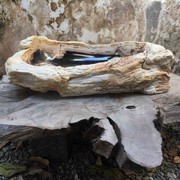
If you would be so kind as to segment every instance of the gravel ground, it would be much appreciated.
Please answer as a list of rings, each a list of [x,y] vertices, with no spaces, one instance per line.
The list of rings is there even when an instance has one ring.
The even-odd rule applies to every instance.
[[[127,180],[180,180],[180,163],[175,163],[174,158],[176,156],[180,156],[180,123],[174,123],[176,124],[167,125],[161,129],[161,133],[163,138],[163,162],[161,166],[156,168],[150,169],[143,168],[138,166],[129,166],[124,169],[119,169],[108,163],[102,159],[93,153],[91,145],[88,143],[83,141],[81,137],[77,136],[72,147],[72,151],[70,157],[67,162],[54,161],[50,161],[48,166],[44,161],[40,163],[35,161],[29,161],[30,155],[30,151],[29,147],[27,143],[23,144],[23,146],[18,145],[18,150],[17,148],[17,144],[9,143],[4,147],[0,149],[0,163],[13,163],[25,166],[27,167],[27,171],[22,174],[16,175],[15,177],[7,178],[1,176],[0,180],[4,180],[8,179],[15,180],[39,180],[43,179],[66,180],[105,180],[103,179],[112,180]]]

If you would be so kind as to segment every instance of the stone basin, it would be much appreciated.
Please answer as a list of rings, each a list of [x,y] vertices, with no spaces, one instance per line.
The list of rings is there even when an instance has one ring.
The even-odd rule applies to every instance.
[[[116,93],[139,92],[146,94],[154,94],[167,92],[169,88],[169,75],[174,58],[172,52],[159,45],[146,42],[136,42],[134,41],[120,42],[108,44],[104,44],[92,45],[81,42],[71,41],[66,42],[62,41],[51,40],[45,37],[39,36],[32,36],[20,42],[19,48],[19,52],[18,52],[8,59],[5,65],[6,71],[11,81],[15,84],[29,88],[35,91],[45,92],[50,91],[57,91],[62,96],[77,96],[97,94]],[[82,62],[73,62],[68,60],[68,57],[73,55],[85,57],[108,57],[108,61]]]

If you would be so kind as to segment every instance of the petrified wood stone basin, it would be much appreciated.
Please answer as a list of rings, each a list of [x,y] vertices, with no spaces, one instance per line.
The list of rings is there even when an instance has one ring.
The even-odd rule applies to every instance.
[[[76,42],[72,41],[66,42],[51,40],[45,37],[39,36],[32,36],[20,42],[20,51],[18,52],[8,59],[5,65],[7,73],[13,83],[30,88],[33,90],[42,92],[53,91],[57,91],[62,96],[76,96],[96,94],[132,92],[141,92],[145,94],[154,94],[167,92],[169,88],[169,78],[168,74],[171,70],[171,66],[173,61],[173,56],[172,52],[159,45],[146,42],[121,42],[109,44],[91,45],[81,42]],[[74,57],[80,58],[76,62],[67,60]],[[97,61],[93,61],[94,57]]]

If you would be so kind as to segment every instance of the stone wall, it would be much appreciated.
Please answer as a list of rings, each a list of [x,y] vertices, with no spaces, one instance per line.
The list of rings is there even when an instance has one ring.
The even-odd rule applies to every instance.
[[[46,0],[42,1],[30,0],[1,0],[0,5],[0,68],[0,74],[3,74],[3,65],[7,58],[17,51],[17,47],[20,41],[28,36],[35,35],[44,35],[50,38],[60,40],[76,40],[91,43],[107,43],[119,41],[135,40],[140,41],[148,41],[160,44],[173,51],[177,58],[180,57],[180,0],[119,0]]]

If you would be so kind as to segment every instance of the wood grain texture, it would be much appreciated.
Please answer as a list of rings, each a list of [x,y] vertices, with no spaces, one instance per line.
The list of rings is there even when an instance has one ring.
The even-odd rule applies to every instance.
[[[0,82],[0,102],[2,102],[6,104],[6,102],[14,102],[19,101],[26,98],[27,97],[33,94],[34,94],[36,93],[30,90],[31,89],[26,88],[16,85],[10,83],[8,76],[4,75],[1,81]]]
[[[180,86],[180,76],[174,74],[172,75],[171,73],[170,88],[171,86],[170,91],[164,94],[156,96],[154,96],[154,102],[155,106],[159,109],[161,119],[163,124],[167,124],[175,122],[180,122]]]
[[[103,128],[104,130],[104,131],[98,139],[98,140],[93,142],[93,149],[95,153],[96,151],[96,153],[101,155],[107,158],[108,158],[112,155],[113,149],[118,142],[118,139],[116,134],[113,128],[108,119],[102,119],[95,125],[99,125],[98,126]]]
[[[159,45],[146,42],[122,42],[109,44],[91,45],[80,42],[66,42],[50,40],[45,37],[37,36],[33,36],[23,40],[20,44],[20,48],[21,50],[8,59],[5,65],[7,74],[9,75],[11,81],[14,83],[22,86],[31,88],[33,90],[42,92],[53,91],[57,91],[62,97],[71,96],[77,96],[97,94],[133,92],[141,92],[145,94],[153,94],[167,92],[169,88],[169,77],[168,73],[171,71],[171,67],[174,59],[172,52]],[[61,59],[66,52],[71,52],[107,55],[117,55],[120,57],[115,57],[105,62],[95,64],[71,66],[69,67],[55,66],[46,61],[36,66],[32,64],[33,54],[38,50],[51,54],[52,57]]]
[[[0,124],[2,125],[14,127],[14,134],[12,133],[12,129],[10,129],[10,137],[15,138],[16,135],[18,138],[22,135],[23,138],[30,138],[30,136],[34,137],[37,132],[32,130],[32,134],[29,133],[28,129],[32,127],[40,129],[47,129],[52,130],[57,129],[68,128],[72,124],[76,123],[83,119],[89,119],[90,117],[94,117],[100,119],[100,121],[97,125],[105,130],[94,143],[94,151],[106,157],[110,156],[114,146],[120,141],[126,148],[127,154],[132,155],[129,151],[133,149],[143,155],[146,151],[140,148],[144,142],[145,143],[151,144],[153,152],[149,156],[151,161],[144,161],[144,157],[137,156],[136,163],[143,165],[146,167],[153,167],[159,165],[161,162],[161,143],[159,143],[161,140],[160,135],[152,125],[152,121],[155,119],[153,114],[142,123],[140,117],[142,116],[139,110],[137,116],[133,117],[134,122],[131,126],[131,117],[132,119],[131,111],[134,112],[134,109],[128,109],[125,107],[129,105],[130,100],[126,101],[128,97],[118,96],[105,96],[70,98],[61,98],[57,93],[49,93],[47,94],[40,94],[34,95],[20,101],[8,103],[11,105],[4,108],[1,101],[0,106]],[[128,139],[137,130],[146,128],[145,134],[148,134],[144,137],[141,136],[140,132],[136,134],[133,139],[133,143],[130,144],[126,142],[126,138]],[[108,120],[107,117],[111,118],[118,126],[121,136],[115,132]],[[143,108],[136,104],[135,104],[137,109],[148,109],[152,107],[148,104],[144,104]],[[123,126],[119,125],[119,116],[128,120],[122,122]],[[136,95],[134,100],[139,97],[142,101],[146,100],[147,96],[140,96]],[[25,136],[23,128],[19,127],[27,127],[27,137]],[[3,136],[3,132],[1,132],[1,139],[4,135],[7,139],[7,131]],[[153,108],[152,114],[157,113]],[[128,156],[133,161],[135,160],[129,156]],[[142,147],[146,148],[146,144]],[[117,117],[114,117],[115,113]]]
[[[162,161],[162,156],[161,145],[162,141],[159,132],[155,129],[153,121],[156,117],[158,110],[154,107],[152,99],[147,96],[138,96],[129,96],[125,98],[120,102],[121,106],[118,111],[112,112],[109,116],[119,128],[121,136],[121,142],[123,146],[128,158],[132,161],[142,166],[151,167],[155,167],[160,165]]]
[[[0,122],[1,126],[0,131],[0,139],[13,139],[11,138],[27,139],[34,137],[46,129],[53,130],[65,128],[66,129],[75,123],[79,122],[84,119],[88,119],[92,117],[99,119],[99,122],[93,125],[98,127],[101,131],[97,131],[93,137],[93,131],[89,131],[92,135],[89,139],[93,140],[94,151],[106,157],[111,157],[114,147],[118,145],[119,150],[116,157],[120,167],[123,163],[122,156],[125,153],[130,160],[145,167],[155,167],[161,164],[162,160],[162,156],[161,145],[162,141],[159,133],[155,128],[153,122],[157,117],[156,116],[159,111],[164,123],[169,123],[179,121],[177,114],[180,114],[180,108],[178,108],[179,98],[180,77],[175,75],[171,75],[170,81],[171,87],[168,93],[157,95],[149,96],[137,94],[92,96],[86,97],[61,98],[58,94],[53,92],[44,94],[36,94],[23,99],[21,101],[5,102],[7,103],[0,102]]]
[[[155,167],[160,165],[162,159],[161,144],[161,138],[159,134],[153,125],[153,121],[157,112],[150,106],[146,96],[135,96],[134,98],[130,97],[129,100],[125,97],[110,97],[106,96],[100,97],[73,98],[69,99],[61,99],[58,95],[51,94],[53,95],[42,94],[44,95],[35,95],[28,98],[15,104],[14,105],[15,108],[13,112],[13,106],[11,108],[11,113],[5,114],[0,117],[0,123],[5,125],[24,126],[30,126],[37,127],[43,129],[55,129],[68,128],[70,124],[75,123],[83,119],[88,119],[91,117],[95,117],[99,119],[105,119],[108,117],[112,119],[117,125],[120,131],[122,139],[121,143],[122,143],[125,148],[125,150],[129,156],[128,157],[133,161],[146,167]],[[103,134],[98,142],[103,141],[111,145],[111,150],[117,141],[116,135],[113,130],[109,131],[109,127],[105,129],[108,131]],[[136,110],[127,109],[126,106],[132,105],[133,99],[135,102],[140,99],[143,103],[147,101],[147,103],[139,105],[138,103],[133,104],[140,111]],[[105,154],[105,150],[101,148],[105,146],[96,146],[96,152],[99,152],[99,154]],[[147,153],[149,157],[144,160],[144,159],[144,158]],[[148,109],[149,114],[146,114],[146,111],[143,109]],[[113,140],[110,135],[112,135],[113,134]],[[138,156],[135,154],[138,152]],[[149,146],[151,148],[149,151]],[[149,154],[150,151],[153,151]],[[142,116],[142,112],[144,113]],[[147,117],[144,119],[142,118]]]

